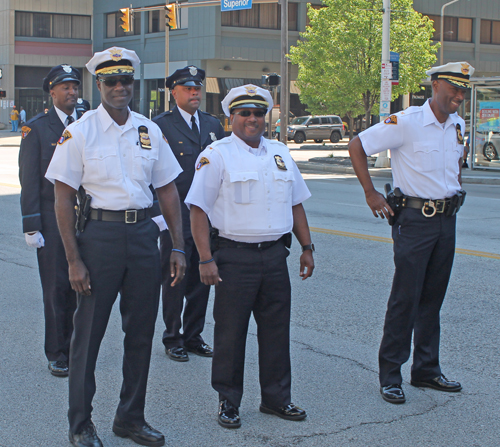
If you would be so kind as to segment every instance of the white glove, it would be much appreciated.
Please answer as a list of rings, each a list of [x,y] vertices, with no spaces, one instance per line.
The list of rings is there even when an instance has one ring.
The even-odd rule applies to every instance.
[[[30,235],[27,233],[25,233],[25,239],[28,246],[35,248],[40,248],[44,246],[45,241],[42,235],[38,230],[37,232],[32,235]]]
[[[168,229],[168,227],[163,215],[159,215],[151,218],[156,223],[159,228],[160,231],[163,231]]]

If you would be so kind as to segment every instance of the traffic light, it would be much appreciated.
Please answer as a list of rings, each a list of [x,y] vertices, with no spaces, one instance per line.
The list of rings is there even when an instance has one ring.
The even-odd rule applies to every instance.
[[[262,75],[261,80],[262,84],[267,87],[276,87],[280,85],[281,81],[281,76],[275,73],[271,73],[266,75]]]
[[[172,30],[178,29],[177,28],[176,5],[175,4],[165,5],[166,11],[166,25]]]
[[[124,15],[120,18],[123,23],[119,26],[125,31],[123,32],[130,32],[131,30],[131,16],[130,9],[128,8],[122,8],[124,9],[120,9],[120,12]]]

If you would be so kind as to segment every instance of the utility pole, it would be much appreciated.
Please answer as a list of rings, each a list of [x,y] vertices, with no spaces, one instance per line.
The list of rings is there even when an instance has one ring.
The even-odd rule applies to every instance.
[[[391,79],[392,67],[390,63],[390,9],[391,5],[390,0],[383,0],[383,15],[382,38],[382,53],[381,60],[382,64],[381,77],[380,102],[380,120],[385,119],[390,113],[390,109],[392,86],[390,79]],[[380,153],[376,160],[375,167],[390,167],[390,161],[388,157],[388,152],[387,150]]]
[[[444,41],[444,9],[448,6],[460,0],[453,0],[449,2],[444,4],[441,9],[440,28],[440,65],[443,65],[443,61]]]
[[[280,141],[285,144],[287,144],[287,131],[289,115],[289,90],[288,67],[288,60],[287,56],[288,50],[288,0],[279,0],[281,7],[281,68],[280,66],[281,74],[281,83],[280,106]]]

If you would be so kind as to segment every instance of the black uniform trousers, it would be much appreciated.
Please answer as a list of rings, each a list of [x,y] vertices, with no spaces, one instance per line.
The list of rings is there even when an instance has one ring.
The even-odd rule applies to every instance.
[[[259,350],[259,374],[262,402],[271,407],[287,406],[291,401],[291,371],[289,345],[290,325],[291,288],[286,259],[289,252],[281,239],[274,245],[265,249],[231,248],[222,248],[216,251],[214,255],[222,281],[215,288],[214,317],[215,321],[214,336],[214,353],[212,365],[212,386],[218,393],[221,400],[226,399],[238,408],[242,400],[246,341],[250,316],[253,311],[257,327],[257,334]]]
[[[162,231],[160,235],[162,279],[162,311],[166,328],[163,334],[163,343],[168,348],[180,346],[194,347],[204,343],[201,333],[204,328],[206,312],[208,302],[210,287],[201,282],[199,270],[199,255],[192,236],[189,228],[184,234],[186,266],[186,272],[182,282],[171,288],[173,279],[170,274],[170,257],[173,246],[169,231]],[[181,335],[181,326],[184,331]],[[186,300],[184,307],[184,296]],[[182,226],[186,226],[185,221]],[[189,226],[189,219],[187,225]]]
[[[124,334],[123,381],[116,415],[123,421],[140,424],[144,422],[145,398],[154,330],[159,304],[160,280],[160,262],[157,241],[159,231],[157,226],[150,218],[134,223],[90,221],[83,232],[77,237],[81,256],[89,271],[92,292],[90,296],[78,295],[78,306],[74,316],[74,331],[71,343],[69,385],[69,410],[68,415],[71,433],[78,433],[91,418],[92,401],[96,388],[94,371],[100,345],[105,332],[113,304],[120,292],[120,309]]]
[[[37,255],[43,294],[45,325],[45,353],[48,361],[69,361],[70,342],[73,330],[73,316],[76,306],[76,294],[71,288],[68,273],[68,265],[63,244],[58,230],[53,201],[46,206],[51,206],[52,210],[42,210],[41,215],[42,225],[44,229],[42,234],[45,241],[45,246],[37,249]]]
[[[401,212],[391,232],[394,242],[394,253],[395,273],[385,319],[384,331],[379,353],[380,385],[402,384],[401,367],[409,358],[413,331],[414,356],[411,373],[412,379],[417,381],[435,378],[442,374],[439,363],[440,311],[447,288],[453,263],[455,247],[456,216],[448,217],[443,214],[438,214],[430,218],[425,217],[419,209],[404,208]]]

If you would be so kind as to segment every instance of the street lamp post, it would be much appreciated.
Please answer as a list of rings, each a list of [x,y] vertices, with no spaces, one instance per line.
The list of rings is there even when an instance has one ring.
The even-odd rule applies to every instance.
[[[448,6],[460,0],[453,0],[449,2],[444,4],[441,9],[440,28],[440,46],[441,44],[440,51],[440,65],[443,65],[444,37],[444,9]]]

